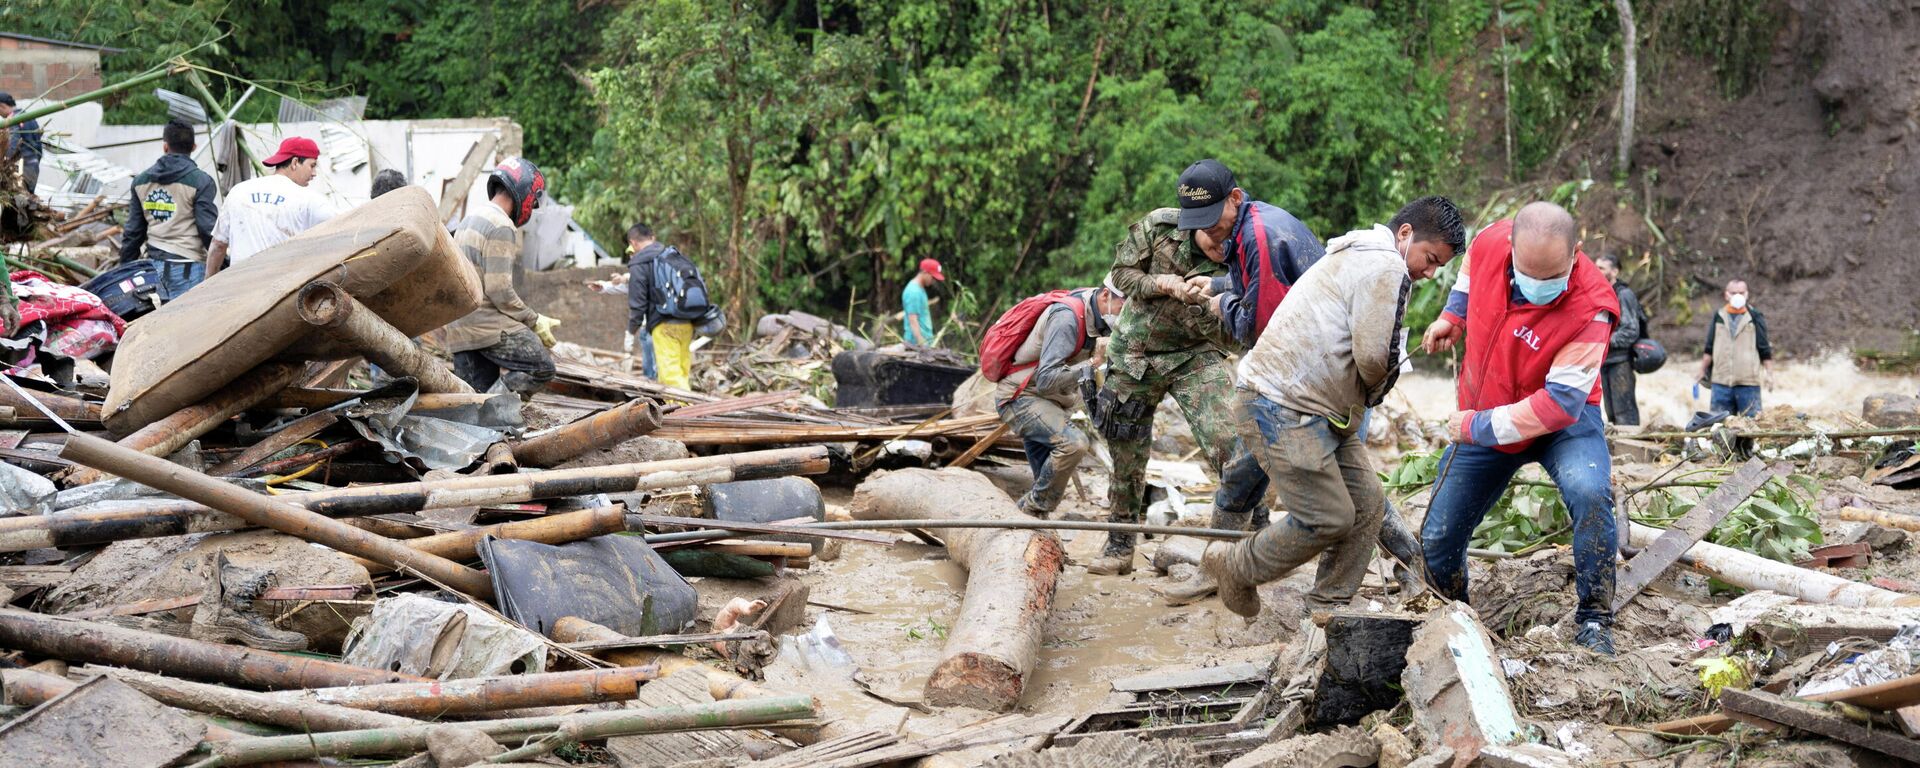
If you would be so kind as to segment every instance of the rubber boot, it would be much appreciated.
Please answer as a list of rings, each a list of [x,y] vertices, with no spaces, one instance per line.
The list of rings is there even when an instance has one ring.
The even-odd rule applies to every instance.
[[[1108,576],[1131,574],[1134,569],[1136,534],[1115,532],[1109,534],[1102,555],[1087,566],[1088,574]]]
[[[1190,579],[1173,586],[1156,589],[1168,606],[1183,606],[1203,600],[1217,593],[1217,582],[1203,570]],[[1264,516],[1265,508],[1263,504],[1254,512],[1233,513],[1215,510],[1210,527],[1223,530],[1246,531],[1252,529],[1256,512]]]
[[[1228,563],[1234,544],[1218,541],[1209,544],[1202,559],[1201,571],[1216,583],[1222,603],[1231,611],[1246,618],[1258,617],[1261,607],[1256,585],[1242,582],[1234,578]]]
[[[309,639],[300,633],[275,628],[266,618],[253,611],[253,601],[268,588],[272,580],[272,571],[232,566],[223,553],[217,553],[204,593],[191,622],[189,634],[192,638],[215,643],[237,643],[257,649],[281,651],[305,650]]]

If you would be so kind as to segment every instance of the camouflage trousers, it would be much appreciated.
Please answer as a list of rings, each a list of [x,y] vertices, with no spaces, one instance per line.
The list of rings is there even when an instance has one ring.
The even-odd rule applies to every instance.
[[[557,375],[551,354],[530,329],[517,328],[502,333],[500,342],[491,346],[453,354],[453,373],[479,392],[489,392],[498,381],[505,390],[527,395],[540,390]]]
[[[1081,461],[1091,448],[1090,438],[1071,421],[1069,412],[1058,403],[1040,396],[1022,395],[998,407],[1000,419],[1022,438],[1034,473],[1034,482],[1030,490],[1019,499],[1018,506],[1024,513],[1045,516],[1056,510]]]
[[[1158,403],[1170,395],[1186,419],[1208,467],[1221,479],[1221,491],[1216,497],[1213,526],[1245,530],[1252,518],[1265,516],[1256,510],[1265,492],[1265,475],[1258,476],[1259,488],[1249,491],[1247,482],[1237,482],[1246,472],[1235,471],[1243,466],[1258,471],[1240,443],[1235,424],[1235,393],[1230,369],[1221,355],[1202,354],[1169,373],[1136,378],[1120,370],[1110,370],[1105,387],[1123,403],[1142,403],[1131,421],[1150,426]],[[1152,438],[1149,430],[1142,430],[1142,436],[1134,439],[1107,438],[1114,466],[1110,480],[1110,515],[1113,522],[1139,523],[1145,512],[1145,476]],[[1123,556],[1133,551],[1138,535],[1131,533],[1109,533],[1104,553]]]

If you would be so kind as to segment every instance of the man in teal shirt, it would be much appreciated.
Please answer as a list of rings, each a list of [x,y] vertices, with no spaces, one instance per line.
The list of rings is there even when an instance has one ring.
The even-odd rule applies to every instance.
[[[945,281],[941,265],[936,259],[926,258],[919,263],[919,271],[903,290],[902,301],[904,315],[902,335],[907,344],[918,346],[930,345],[934,339],[933,326],[926,287],[937,281]]]

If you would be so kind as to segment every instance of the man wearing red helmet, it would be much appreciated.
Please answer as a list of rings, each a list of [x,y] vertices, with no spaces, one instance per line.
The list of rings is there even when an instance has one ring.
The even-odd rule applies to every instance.
[[[263,161],[274,173],[238,183],[228,191],[215,226],[206,258],[205,277],[210,279],[230,263],[236,264],[288,239],[332,217],[336,212],[323,196],[308,186],[317,175],[319,148],[314,140],[302,137],[289,137],[280,144],[278,151]]]
[[[556,342],[551,330],[560,322],[531,310],[513,288],[513,270],[521,250],[519,227],[526,225],[545,190],[545,178],[532,162],[511,156],[490,173],[487,183],[488,204],[476,206],[452,231],[453,240],[481,274],[484,298],[479,308],[444,329],[443,345],[453,355],[454,373],[480,393],[492,390],[497,382],[505,389],[525,395],[541,389],[556,374],[549,348]]]

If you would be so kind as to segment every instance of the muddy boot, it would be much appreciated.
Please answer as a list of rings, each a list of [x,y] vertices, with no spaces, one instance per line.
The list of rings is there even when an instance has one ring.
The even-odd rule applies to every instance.
[[[1235,579],[1227,563],[1233,544],[1225,542],[1214,542],[1209,544],[1203,557],[1201,568],[1203,576],[1215,583],[1222,602],[1232,612],[1247,618],[1256,618],[1262,609],[1257,590],[1258,585],[1243,583]]]
[[[253,601],[269,587],[272,581],[272,571],[230,565],[224,553],[217,553],[205,590],[190,625],[189,636],[195,639],[218,643],[238,643],[257,649],[283,651],[307,649],[308,639],[300,633],[277,629],[266,618],[253,611]]]
[[[1086,567],[1089,574],[1108,576],[1129,574],[1133,572],[1137,537],[1135,533],[1119,532],[1111,532],[1108,536],[1101,556]]]
[[[1155,591],[1162,596],[1167,606],[1181,606],[1198,602],[1213,595],[1217,590],[1216,580],[1204,570],[1189,579],[1174,585],[1161,588],[1157,587]]]
[[[1023,495],[1016,501],[1016,505],[1020,512],[1039,519],[1046,519],[1050,516],[1050,511],[1042,509],[1033,501],[1031,492]]]

